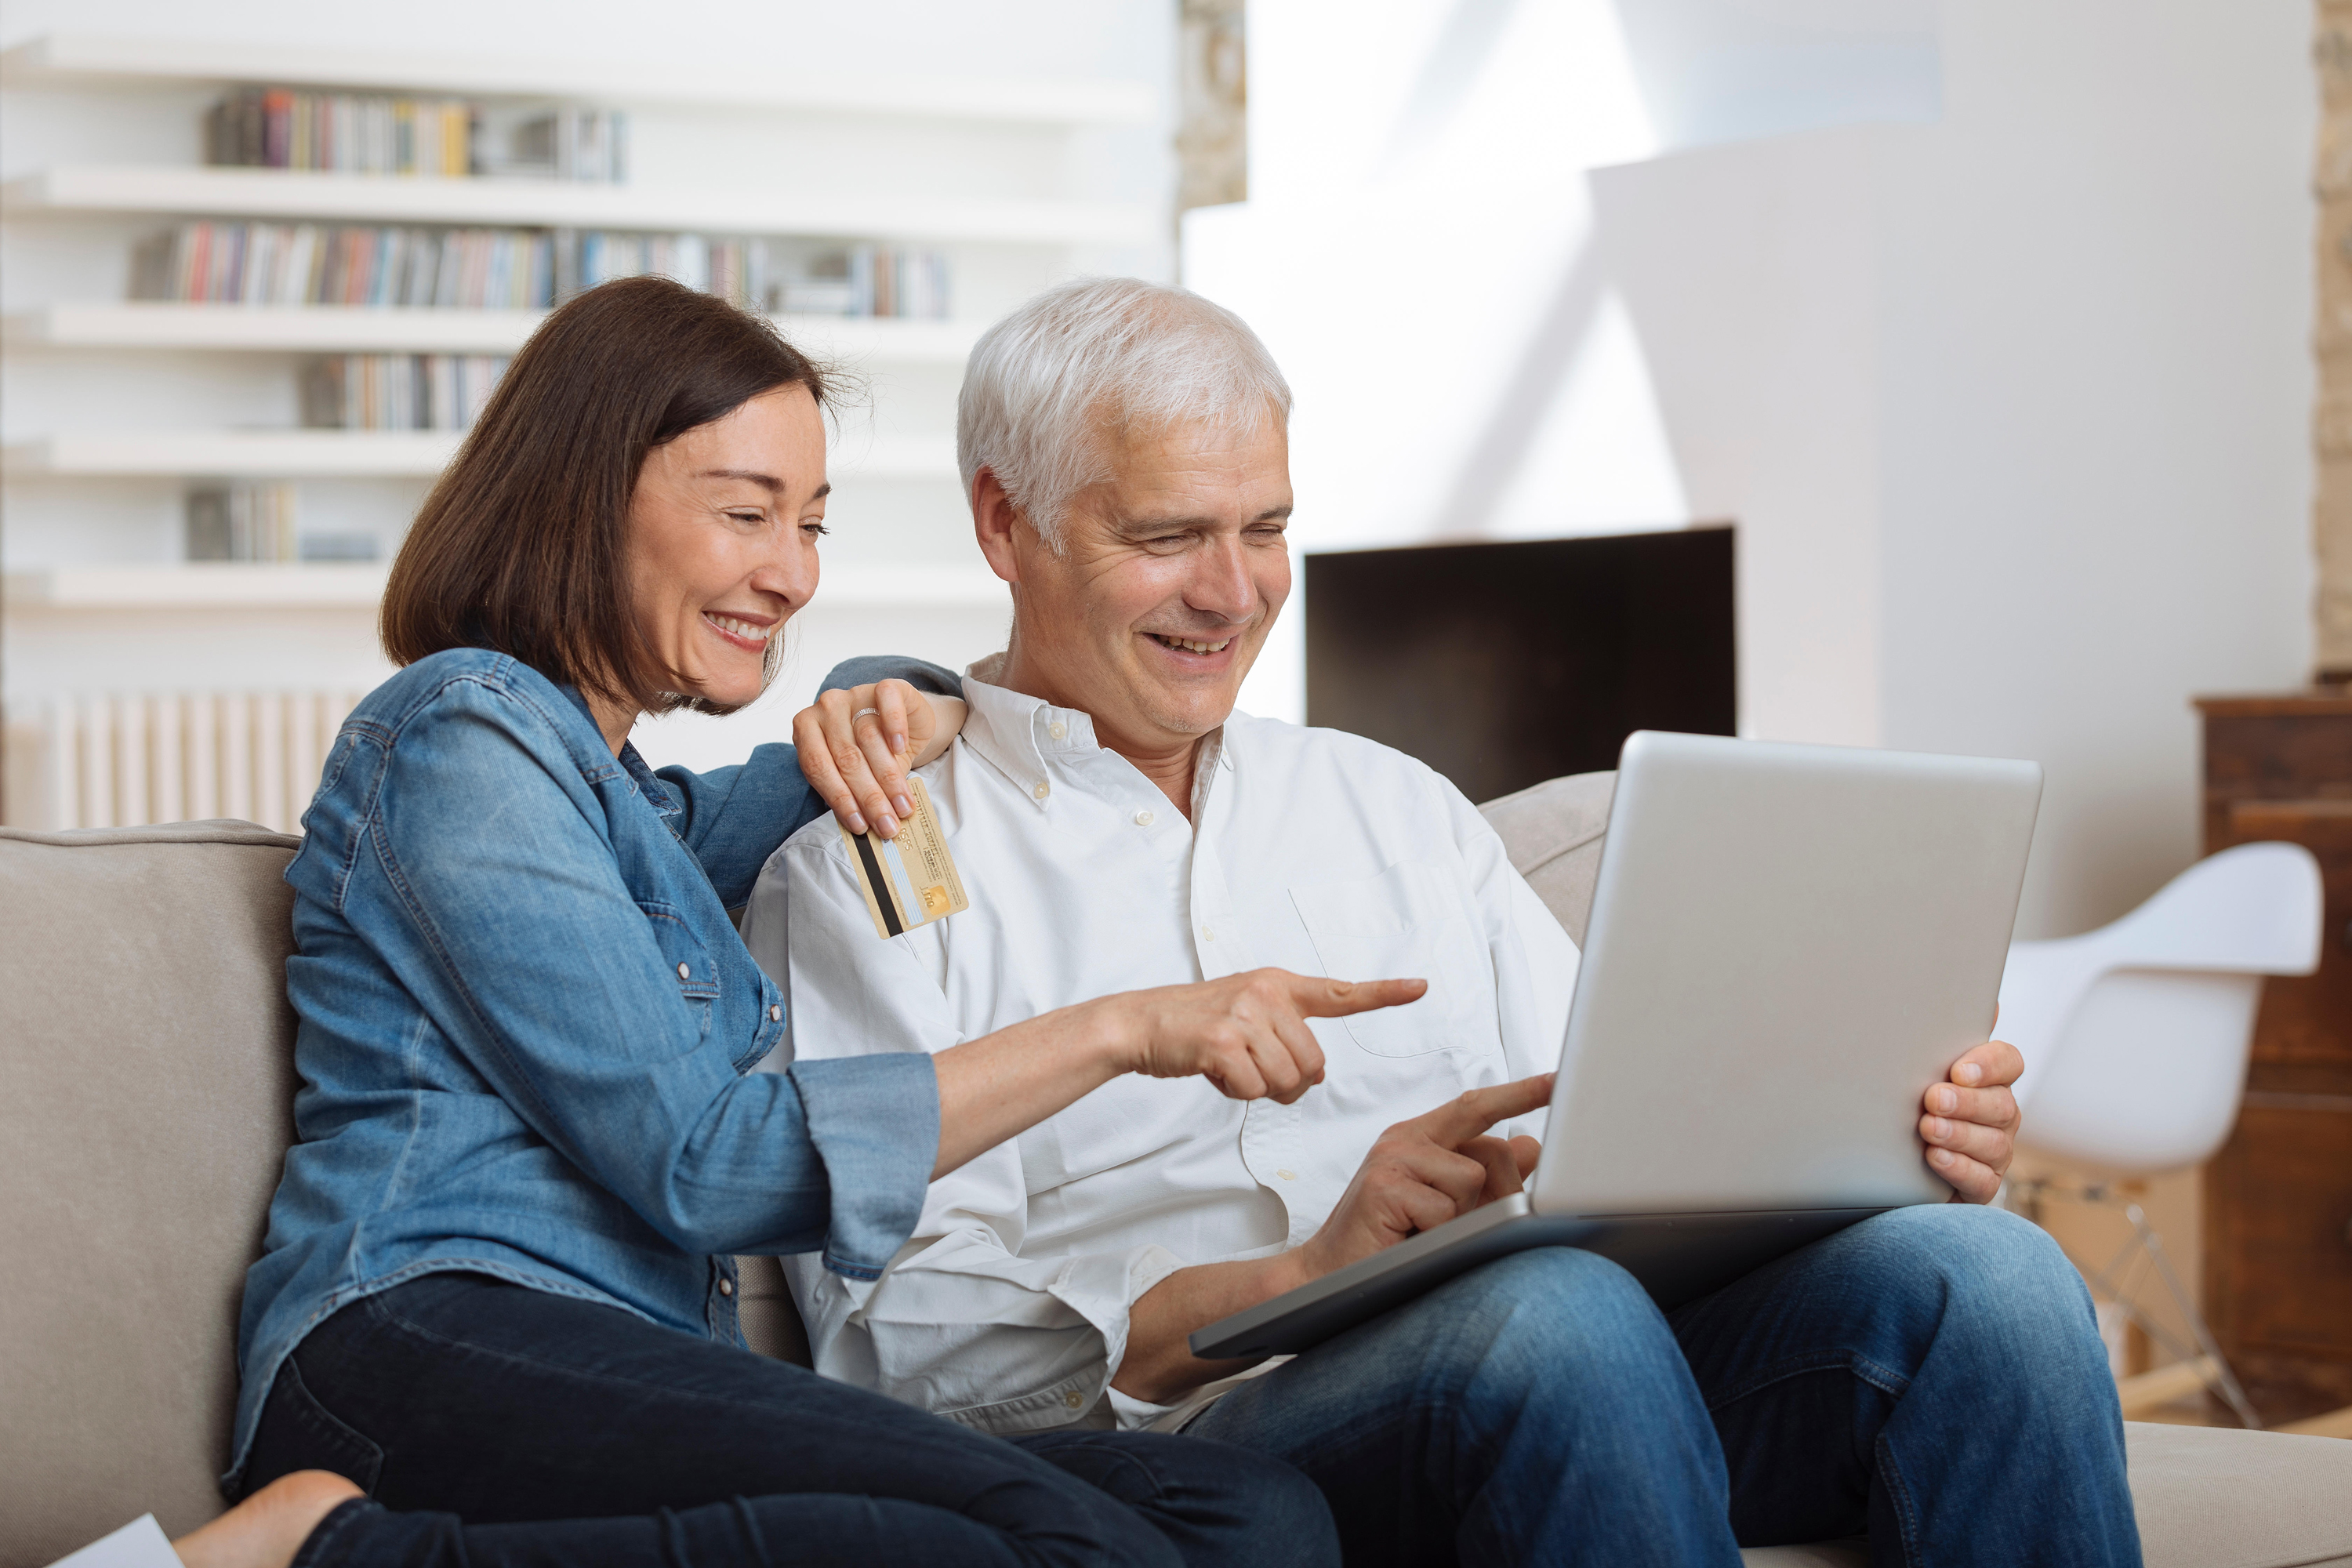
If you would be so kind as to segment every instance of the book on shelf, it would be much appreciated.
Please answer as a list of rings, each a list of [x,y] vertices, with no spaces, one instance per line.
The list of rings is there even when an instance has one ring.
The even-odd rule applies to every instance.
[[[507,155],[495,153],[483,104],[465,100],[315,91],[253,85],[228,93],[206,113],[206,161],[216,165],[394,175],[534,177],[609,184],[625,180],[628,116],[624,110],[564,107],[530,115],[507,128]]]
[[[943,252],[923,247],[861,244],[810,257],[796,273],[778,278],[769,308],[782,312],[861,317],[944,319],[949,315],[948,264]]]
[[[464,100],[309,91],[270,87],[246,87],[226,95],[206,116],[206,157],[213,164],[335,172],[464,177],[477,172],[480,107]]]
[[[188,491],[185,502],[184,558],[193,563],[364,563],[379,559],[380,542],[370,532],[303,531],[299,526],[299,487],[285,481],[237,481],[224,485],[204,485]]]
[[[569,108],[551,111],[522,121],[512,129],[509,158],[486,171],[509,177],[541,177],[580,182],[621,184],[627,178],[628,118],[625,111]]]
[[[131,298],[200,303],[520,309],[545,309],[552,303],[555,274],[554,237],[546,230],[268,224],[203,220],[177,226],[141,245],[133,255]]]
[[[309,427],[379,431],[465,430],[471,426],[510,361],[503,356],[447,354],[351,354],[330,356],[310,364],[301,376],[302,423]]]
[[[825,247],[779,238],[604,230],[293,225],[196,219],[152,237],[135,249],[131,279],[132,299],[202,303],[537,310],[618,278],[657,273],[754,310],[843,316],[944,319],[950,310],[950,268],[946,254],[935,249],[868,244]]]

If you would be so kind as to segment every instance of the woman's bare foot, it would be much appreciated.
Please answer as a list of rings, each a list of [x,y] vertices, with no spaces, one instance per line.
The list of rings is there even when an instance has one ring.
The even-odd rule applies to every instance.
[[[316,1526],[342,1501],[364,1495],[360,1488],[340,1475],[320,1469],[291,1473],[268,1485],[216,1520],[171,1543],[186,1568],[286,1568]]]

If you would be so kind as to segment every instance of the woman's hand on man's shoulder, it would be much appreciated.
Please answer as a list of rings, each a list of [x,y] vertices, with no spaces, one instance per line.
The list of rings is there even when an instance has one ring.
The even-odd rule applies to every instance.
[[[895,837],[901,821],[913,811],[906,774],[940,755],[962,726],[967,708],[961,699],[924,694],[905,680],[895,679],[824,692],[794,718],[793,731],[800,766],[819,795],[852,833],[877,832],[884,838]]]

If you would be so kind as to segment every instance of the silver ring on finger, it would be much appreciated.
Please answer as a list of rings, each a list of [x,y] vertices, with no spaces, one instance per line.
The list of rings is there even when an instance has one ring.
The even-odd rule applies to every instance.
[[[850,717],[850,721],[853,726],[858,719],[870,714],[880,717],[880,709],[869,706],[856,710]]]

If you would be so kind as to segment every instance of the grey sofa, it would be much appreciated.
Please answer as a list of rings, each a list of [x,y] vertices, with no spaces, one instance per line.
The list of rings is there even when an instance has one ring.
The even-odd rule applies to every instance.
[[[234,1389],[233,1334],[238,1294],[290,1130],[292,1018],[283,997],[290,896],[279,876],[298,841],[247,824],[217,822],[66,834],[0,833],[0,1568],[36,1568],[150,1510],[175,1535],[215,1515]],[[2130,1429],[2134,1488],[2150,1563],[2158,1568],[2279,1568],[2352,1562],[2352,1442],[2135,1425]],[[1542,785],[1486,807],[1523,872],[1580,936],[1607,808],[1609,775],[1587,775]],[[799,1327],[772,1260],[751,1260],[742,1315],[756,1349],[801,1358]],[[1750,1551],[1755,1564],[1861,1564],[1859,1542]]]

